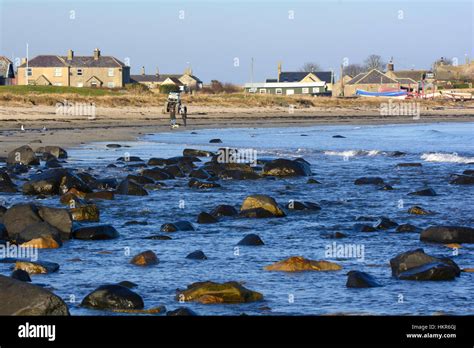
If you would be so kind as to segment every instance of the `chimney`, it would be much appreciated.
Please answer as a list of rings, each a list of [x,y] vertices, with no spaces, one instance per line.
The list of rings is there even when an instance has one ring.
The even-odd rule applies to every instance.
[[[97,47],[94,51],[94,60],[98,60],[100,56],[100,51]]]
[[[387,65],[387,71],[394,71],[394,68],[393,57],[392,57]]]
[[[69,60],[69,61],[73,59],[74,55],[74,51],[70,49],[69,48],[67,55],[67,60]]]
[[[145,75],[145,68],[146,67],[142,66],[141,71],[141,75]]]
[[[277,81],[280,82],[281,68],[282,68],[281,63],[280,61],[278,64],[278,76]]]

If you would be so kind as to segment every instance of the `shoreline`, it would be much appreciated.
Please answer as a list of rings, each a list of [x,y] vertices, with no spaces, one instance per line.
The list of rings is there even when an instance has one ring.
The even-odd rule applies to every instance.
[[[33,107],[4,107],[0,112],[0,157],[5,157],[11,150],[26,144],[31,144],[33,148],[51,145],[61,146],[66,149],[93,142],[109,142],[132,141],[144,135],[170,131],[168,116],[161,113],[160,107],[134,108],[103,108],[93,121],[84,116],[55,115],[53,107],[35,106]],[[420,119],[415,119],[411,116],[381,116],[377,109],[366,109],[351,108],[324,110],[313,108],[295,110],[294,113],[290,113],[284,108],[230,108],[224,109],[207,107],[193,108],[188,118],[188,125],[172,131],[192,131],[202,129],[235,128],[298,127],[306,127],[318,125],[378,125],[401,124],[459,122],[474,122],[474,109],[468,108],[433,110],[427,110],[420,115]],[[20,130],[21,125],[25,126],[25,131]]]

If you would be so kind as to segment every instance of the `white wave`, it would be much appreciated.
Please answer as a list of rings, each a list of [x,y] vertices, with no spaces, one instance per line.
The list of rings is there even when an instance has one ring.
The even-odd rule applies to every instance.
[[[336,151],[331,151],[329,150],[324,152],[325,155],[334,156],[348,157],[361,156],[375,156],[381,153],[379,150],[372,150],[368,151],[364,150],[356,150]]]
[[[466,157],[460,156],[456,153],[424,153],[420,158],[428,162],[436,162],[457,163],[467,163],[474,162],[474,157]]]

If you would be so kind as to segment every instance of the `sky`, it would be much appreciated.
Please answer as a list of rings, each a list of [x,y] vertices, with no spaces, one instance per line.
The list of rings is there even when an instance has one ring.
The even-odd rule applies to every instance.
[[[0,0],[0,54],[17,61],[26,55],[27,43],[30,58],[42,54],[66,55],[68,49],[73,49],[76,55],[91,55],[95,47],[100,48],[102,55],[112,55],[130,65],[132,74],[138,74],[144,65],[147,73],[155,73],[158,67],[160,73],[181,73],[190,65],[193,73],[206,83],[213,79],[234,83],[257,82],[276,77],[278,61],[282,63],[283,71],[298,71],[305,62],[315,62],[325,70],[334,70],[337,76],[342,62],[361,63],[370,54],[380,54],[386,62],[393,56],[396,69],[428,69],[433,61],[441,57],[447,57],[463,64],[467,56],[474,60],[474,0],[315,0],[311,1],[263,0],[218,1],[202,0],[183,1],[175,0],[104,0],[100,1],[82,0]]]

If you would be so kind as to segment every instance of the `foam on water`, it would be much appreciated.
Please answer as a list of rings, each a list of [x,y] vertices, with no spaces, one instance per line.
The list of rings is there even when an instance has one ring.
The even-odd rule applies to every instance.
[[[461,156],[456,153],[423,153],[425,154],[421,155],[421,159],[422,159],[428,162],[454,163],[474,163],[474,157],[471,157]]]

